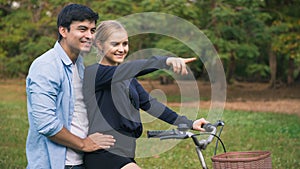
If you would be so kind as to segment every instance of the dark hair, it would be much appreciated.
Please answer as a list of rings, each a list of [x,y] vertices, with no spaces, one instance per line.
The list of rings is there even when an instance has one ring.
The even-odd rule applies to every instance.
[[[99,19],[98,13],[96,13],[90,8],[86,6],[78,4],[71,4],[64,7],[59,14],[57,20],[57,28],[59,28],[61,26],[67,28],[69,32],[70,30],[70,26],[73,21],[85,21],[83,20],[95,21],[95,24],[97,24],[97,20]],[[58,40],[59,42],[62,38],[58,30]]]

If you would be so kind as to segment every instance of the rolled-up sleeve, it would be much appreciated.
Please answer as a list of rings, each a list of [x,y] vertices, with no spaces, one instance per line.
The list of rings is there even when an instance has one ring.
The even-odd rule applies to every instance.
[[[28,99],[30,107],[29,115],[31,118],[36,129],[39,133],[44,135],[48,137],[54,135],[60,131],[63,127],[63,123],[58,119],[57,110],[57,101],[61,100],[61,94],[59,94],[60,86],[60,80],[58,74],[49,63],[39,63],[39,68],[33,65],[31,71],[30,75],[27,79],[27,89]]]

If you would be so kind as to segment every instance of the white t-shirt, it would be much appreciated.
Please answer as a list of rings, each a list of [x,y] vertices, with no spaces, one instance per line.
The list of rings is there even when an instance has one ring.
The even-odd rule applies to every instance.
[[[80,79],[78,71],[76,64],[72,64],[73,76],[73,83],[75,99],[74,111],[72,120],[71,125],[71,133],[81,138],[85,138],[87,136],[88,130],[88,125],[87,112],[86,107],[83,100],[82,85],[82,80],[84,79]],[[66,159],[65,165],[78,165],[83,164],[83,152],[77,151],[72,150],[74,149],[67,148]]]

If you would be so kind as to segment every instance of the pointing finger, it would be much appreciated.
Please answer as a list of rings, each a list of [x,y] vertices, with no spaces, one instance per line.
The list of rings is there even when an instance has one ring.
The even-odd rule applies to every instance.
[[[185,63],[189,63],[194,61],[198,58],[185,58],[183,59]]]

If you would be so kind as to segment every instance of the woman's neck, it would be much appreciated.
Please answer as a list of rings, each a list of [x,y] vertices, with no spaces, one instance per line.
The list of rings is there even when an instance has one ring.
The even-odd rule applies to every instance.
[[[119,63],[109,61],[109,60],[103,58],[103,59],[100,60],[99,64],[105,65],[108,66],[117,66],[118,64]]]

